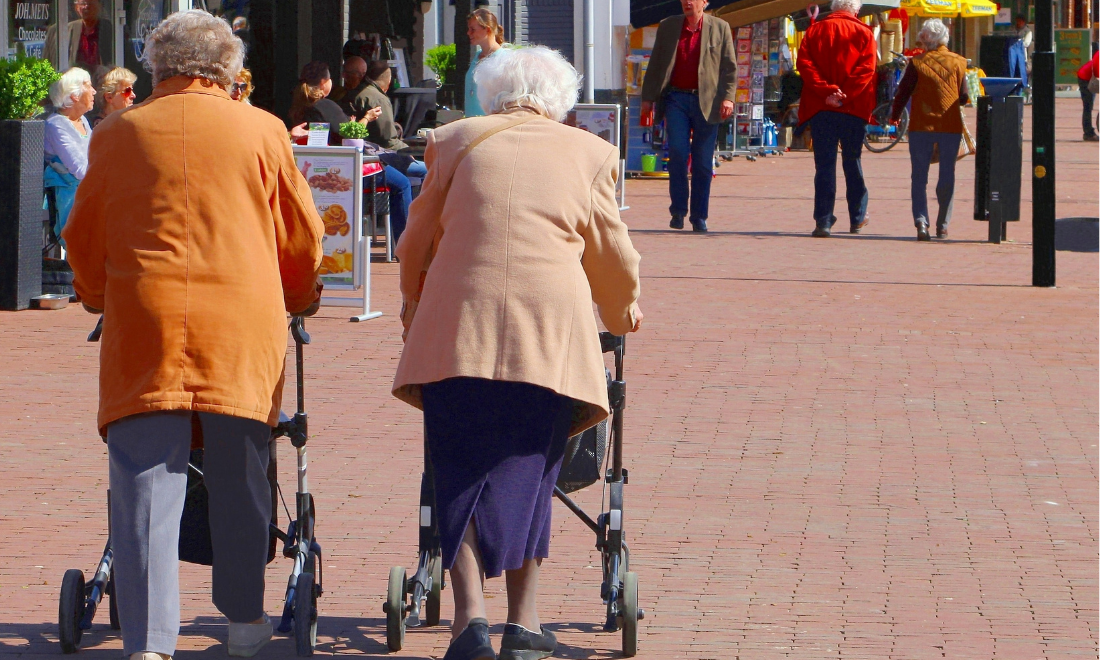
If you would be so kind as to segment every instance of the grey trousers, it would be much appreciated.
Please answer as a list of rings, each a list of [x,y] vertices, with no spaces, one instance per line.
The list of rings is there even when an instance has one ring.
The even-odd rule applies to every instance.
[[[172,411],[134,415],[111,423],[108,428],[109,469],[111,496],[111,542],[114,553],[115,587],[125,655],[142,651],[174,655],[180,626],[178,566],[179,525],[184,505],[192,431],[190,411]],[[209,519],[213,552],[212,584],[214,605],[232,622],[251,622],[263,616],[264,580],[268,549],[271,500],[267,471],[271,428],[262,422],[218,414],[198,413],[204,437],[204,481],[209,494]]]
[[[911,193],[914,222],[917,227],[929,227],[929,217],[927,190],[928,177],[934,146],[938,145],[940,157],[939,162],[939,173],[936,189],[938,208],[937,227],[946,228],[950,221],[951,217],[955,184],[955,171],[956,159],[962,138],[961,134],[950,133],[913,131],[908,134],[912,171],[912,182]]]

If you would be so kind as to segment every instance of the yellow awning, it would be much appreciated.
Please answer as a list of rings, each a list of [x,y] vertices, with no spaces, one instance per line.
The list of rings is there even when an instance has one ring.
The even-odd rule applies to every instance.
[[[928,17],[953,17],[959,15],[960,11],[958,0],[902,0],[900,4],[901,8],[905,9],[909,15],[913,16]],[[977,0],[983,2],[986,0]]]
[[[998,8],[996,4],[987,0],[960,0],[960,4],[961,10],[960,15],[965,18],[989,16],[995,16],[997,12]]]

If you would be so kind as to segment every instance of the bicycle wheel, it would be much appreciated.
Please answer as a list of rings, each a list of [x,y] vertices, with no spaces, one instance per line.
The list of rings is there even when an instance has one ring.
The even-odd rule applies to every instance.
[[[907,132],[909,116],[907,109],[903,109],[897,125],[890,125],[890,118],[892,103],[885,103],[876,107],[867,126],[864,141],[865,145],[869,151],[877,153],[884,152],[892,148],[903,139]]]

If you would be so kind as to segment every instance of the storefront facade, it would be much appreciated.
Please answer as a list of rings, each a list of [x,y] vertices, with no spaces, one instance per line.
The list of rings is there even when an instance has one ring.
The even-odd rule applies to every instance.
[[[139,100],[151,93],[151,78],[140,61],[146,35],[171,13],[196,7],[226,18],[249,50],[246,65],[252,69],[256,88],[254,103],[277,112],[289,105],[290,93],[302,66],[313,58],[328,62],[335,78],[339,76],[340,50],[348,32],[348,10],[350,0],[0,0],[0,56],[9,57],[24,54],[48,59],[60,72],[77,65],[88,70],[94,82],[114,66],[124,66],[139,76],[135,89]]]

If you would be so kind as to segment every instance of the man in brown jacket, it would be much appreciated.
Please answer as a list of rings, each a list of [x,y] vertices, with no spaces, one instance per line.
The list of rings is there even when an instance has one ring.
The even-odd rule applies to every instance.
[[[726,21],[704,14],[707,0],[681,0],[684,15],[665,18],[659,25],[642,90],[642,115],[648,115],[656,107],[655,123],[664,119],[668,140],[671,229],[683,229],[684,216],[688,214],[694,231],[706,233],[711,180],[713,176],[713,156],[719,125],[733,114],[736,83],[736,61],[731,29]],[[689,208],[688,161],[690,155],[692,182]]]

